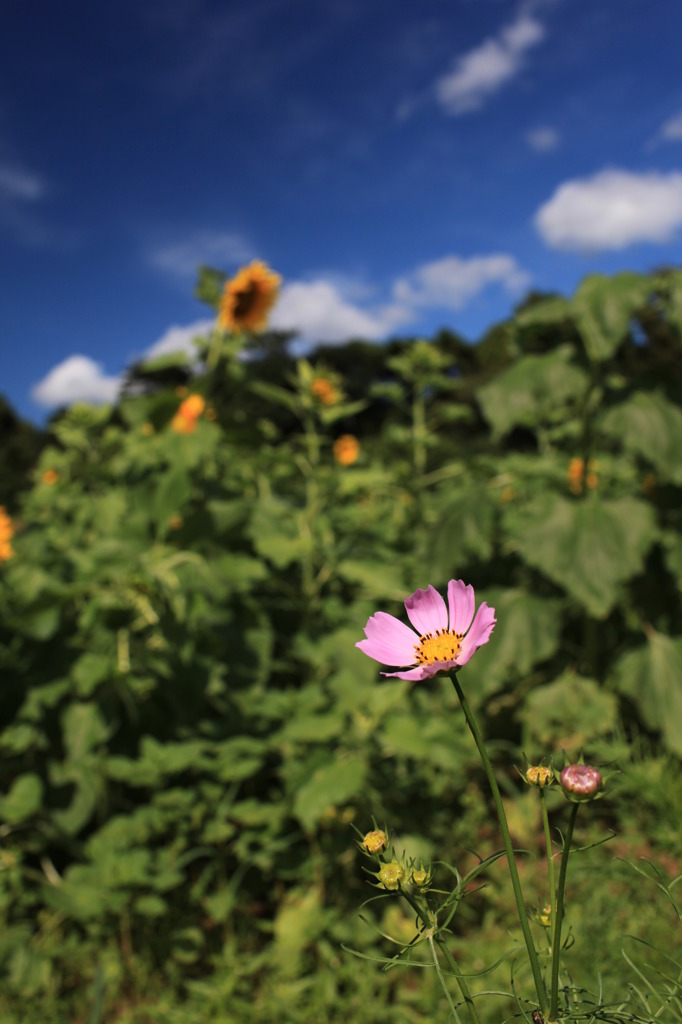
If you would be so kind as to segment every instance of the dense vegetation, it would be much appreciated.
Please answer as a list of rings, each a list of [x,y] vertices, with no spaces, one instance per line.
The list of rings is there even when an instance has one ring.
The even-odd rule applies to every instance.
[[[569,967],[580,985],[596,987],[594,961],[602,965],[605,999],[625,999],[635,982],[632,932],[671,954],[681,946],[679,921],[659,890],[680,873],[682,796],[682,273],[667,271],[654,276],[588,277],[572,299],[534,296],[474,348],[452,334],[375,346],[356,341],[295,362],[286,355],[282,336],[215,333],[199,342],[200,373],[177,357],[132,369],[117,407],[73,407],[55,420],[13,521],[12,555],[0,565],[1,764],[0,807],[0,1019],[55,1021],[217,1022],[420,1021],[448,1018],[431,972],[399,969],[387,973],[341,948],[386,956],[388,944],[358,918],[358,906],[370,895],[351,823],[363,831],[385,821],[411,856],[455,862],[462,871],[500,847],[475,751],[447,678],[420,684],[379,679],[378,666],[355,648],[367,618],[378,608],[401,616],[402,602],[415,588],[463,577],[498,613],[494,636],[460,675],[492,745],[509,815],[529,904],[543,907],[542,837],[537,808],[514,766],[562,752],[621,768],[606,797],[581,819],[584,846],[615,832],[616,838],[578,858],[571,882]],[[497,864],[457,914],[452,942],[477,988],[509,989],[509,961],[490,976],[481,974],[519,941]],[[409,939],[411,919],[390,897],[367,910],[382,929]],[[502,996],[483,1011],[492,1022],[515,1011]],[[549,792],[553,823],[561,829],[567,807]],[[205,272],[200,293],[212,300],[219,276]],[[617,858],[649,865],[650,883]]]

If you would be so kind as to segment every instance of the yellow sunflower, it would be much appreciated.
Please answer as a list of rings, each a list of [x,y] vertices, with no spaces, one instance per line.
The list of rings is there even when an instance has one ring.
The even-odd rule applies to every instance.
[[[266,327],[269,312],[278,296],[282,278],[270,270],[264,262],[254,261],[247,267],[242,268],[232,280],[226,283],[220,305],[218,316],[218,325],[226,331],[248,330],[253,331],[263,331]]]

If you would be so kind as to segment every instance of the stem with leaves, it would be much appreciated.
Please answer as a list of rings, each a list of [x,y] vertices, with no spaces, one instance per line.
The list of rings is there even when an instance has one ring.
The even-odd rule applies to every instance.
[[[468,725],[479,753],[491,789],[493,800],[500,825],[520,924],[523,935],[540,1009],[544,1017],[547,1010],[547,995],[525,905],[506,816],[500,792],[482,734],[458,680],[456,670],[450,675]]]
[[[460,970],[445,941],[436,930],[434,923],[427,912],[419,904],[409,892],[400,887],[400,893],[410,905],[424,925],[427,931],[427,936],[432,947],[435,942],[448,964],[453,975],[456,979],[469,1014],[472,1024],[481,1024],[473,999],[467,984]],[[450,1001],[450,998],[436,959],[435,964],[439,979]],[[456,1013],[451,1003],[451,1009]]]
[[[561,943],[561,935],[564,913],[565,889],[567,870],[573,833],[579,805],[578,803],[572,803],[569,821],[564,841],[560,868],[556,901],[556,917],[552,949],[551,991],[550,1014],[550,1019],[555,1022],[558,1012],[559,986],[559,970]]]

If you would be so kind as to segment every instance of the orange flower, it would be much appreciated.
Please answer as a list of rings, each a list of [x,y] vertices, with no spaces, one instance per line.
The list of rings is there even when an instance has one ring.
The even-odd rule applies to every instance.
[[[311,391],[319,400],[324,405],[334,405],[340,400],[341,394],[339,390],[328,378],[322,377],[316,377],[312,382],[311,387]]]
[[[147,437],[154,435],[154,427],[152,423],[147,421],[142,424],[141,429],[142,434]]]
[[[14,533],[14,528],[11,519],[3,506],[0,506],[0,561],[4,561],[10,559],[14,553],[10,543]]]
[[[253,331],[262,331],[266,328],[269,311],[277,299],[281,283],[281,277],[270,270],[264,262],[253,261],[248,267],[242,268],[232,280],[226,283],[218,312],[218,325],[226,331],[248,330]]]
[[[197,422],[205,408],[205,401],[201,395],[196,394],[192,394],[183,401],[171,421],[171,428],[176,432],[180,434],[190,434],[196,430]]]
[[[42,475],[41,479],[42,483],[48,485],[52,485],[56,483],[58,479],[58,474],[55,470],[50,468],[46,470]]]
[[[168,523],[170,530],[178,530],[183,526],[184,522],[181,516],[177,515],[170,516]]]
[[[360,445],[356,437],[350,434],[345,434],[336,439],[333,446],[333,451],[334,457],[339,464],[343,466],[349,466],[356,462],[360,451]]]
[[[179,407],[178,414],[188,419],[197,419],[203,412],[205,408],[205,399],[200,395],[196,394],[192,394],[183,401]]]
[[[584,460],[581,458],[575,457],[570,460],[567,476],[570,490],[573,494],[581,494],[583,487],[583,479],[585,467]]]

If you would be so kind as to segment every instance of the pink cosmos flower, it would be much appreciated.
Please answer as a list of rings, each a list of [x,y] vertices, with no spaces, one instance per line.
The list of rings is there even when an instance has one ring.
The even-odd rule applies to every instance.
[[[396,672],[387,672],[382,675],[408,680],[422,680],[467,663],[479,647],[488,642],[496,621],[494,609],[482,602],[474,618],[475,601],[474,588],[460,580],[450,580],[447,588],[448,606],[433,586],[417,590],[405,602],[406,611],[414,630],[390,614],[379,611],[369,618],[364,631],[366,638],[355,645],[372,659],[389,666],[415,666]]]

